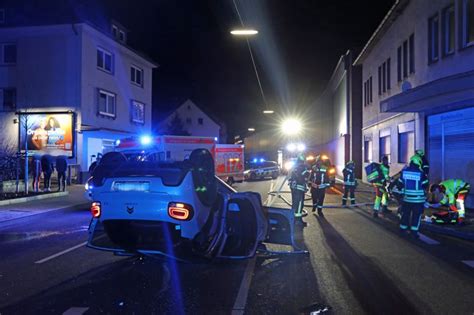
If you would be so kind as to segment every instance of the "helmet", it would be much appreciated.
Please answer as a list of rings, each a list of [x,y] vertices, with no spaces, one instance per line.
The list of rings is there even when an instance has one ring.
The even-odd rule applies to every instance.
[[[420,168],[421,168],[423,164],[422,159],[420,156],[421,155],[416,154],[412,156],[410,160],[410,164],[412,164],[418,166]]]
[[[381,159],[381,163],[384,164],[388,164],[389,162],[388,156],[386,155],[384,155]]]
[[[347,166],[356,164],[354,162],[354,161],[351,160],[347,162],[346,165]]]
[[[415,152],[415,154],[421,157],[422,157],[426,154],[424,154],[424,150],[420,149],[417,149]]]

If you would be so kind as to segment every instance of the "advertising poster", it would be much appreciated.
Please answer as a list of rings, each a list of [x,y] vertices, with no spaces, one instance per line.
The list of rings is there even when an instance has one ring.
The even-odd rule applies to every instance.
[[[74,145],[73,144],[73,113],[30,113],[28,114],[20,114],[20,150],[25,151],[25,141],[28,141],[28,150],[40,154],[49,154],[54,156],[61,155],[72,157]]]

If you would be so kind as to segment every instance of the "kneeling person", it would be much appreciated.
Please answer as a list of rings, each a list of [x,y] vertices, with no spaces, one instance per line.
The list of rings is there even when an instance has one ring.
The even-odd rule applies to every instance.
[[[459,223],[463,223],[465,216],[465,200],[470,190],[470,186],[471,185],[460,179],[450,179],[437,184],[431,185],[430,192],[435,195],[441,195],[441,199],[438,205],[444,205],[449,206],[449,210],[458,214],[457,221]]]

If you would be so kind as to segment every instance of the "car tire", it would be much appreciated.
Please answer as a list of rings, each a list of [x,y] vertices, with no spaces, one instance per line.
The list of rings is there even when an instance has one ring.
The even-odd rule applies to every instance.
[[[234,180],[233,177],[228,177],[226,183],[230,186],[232,186],[234,184]]]
[[[273,172],[272,175],[272,179],[277,179],[278,177],[278,173],[277,172]]]
[[[253,181],[257,179],[257,177],[255,173],[251,173],[249,177],[251,181]]]

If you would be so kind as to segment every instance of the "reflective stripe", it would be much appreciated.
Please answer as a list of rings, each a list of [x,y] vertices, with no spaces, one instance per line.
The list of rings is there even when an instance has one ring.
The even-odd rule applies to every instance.
[[[407,228],[408,230],[408,226],[400,224],[400,229],[406,230]]]

